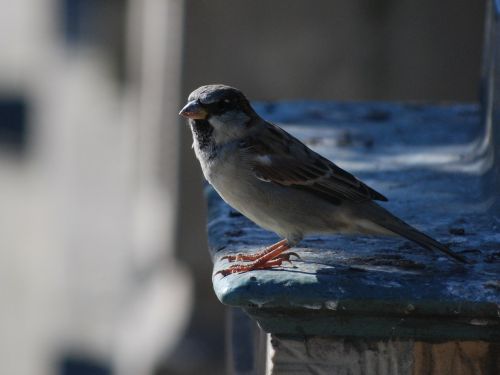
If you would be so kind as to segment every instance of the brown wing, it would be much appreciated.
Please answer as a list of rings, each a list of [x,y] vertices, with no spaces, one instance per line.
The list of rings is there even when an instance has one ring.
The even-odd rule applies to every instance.
[[[300,189],[316,195],[338,205],[342,200],[349,200],[355,202],[361,202],[371,200],[388,201],[385,197],[333,163],[310,149],[301,142],[277,126],[270,124],[266,124],[266,135],[259,138],[250,136],[242,142],[241,148],[253,151],[247,154],[249,163],[257,178],[261,180]]]

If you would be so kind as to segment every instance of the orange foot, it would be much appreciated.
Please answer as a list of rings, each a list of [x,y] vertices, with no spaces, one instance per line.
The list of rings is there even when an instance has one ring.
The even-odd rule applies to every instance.
[[[273,246],[279,245],[272,250],[266,252],[253,262],[248,264],[239,264],[233,265],[225,269],[220,270],[216,272],[214,276],[220,274],[224,277],[230,274],[237,273],[242,273],[254,270],[259,270],[270,269],[274,267],[280,266],[283,262],[287,262],[291,263],[290,257],[295,256],[300,259],[297,253],[292,252],[283,254],[283,252],[290,248],[286,242],[287,241],[279,241],[281,242]]]
[[[255,261],[270,253],[280,247],[286,244],[286,240],[284,239],[268,247],[261,251],[251,254],[240,253],[235,255],[228,255],[221,258],[221,260],[227,259],[229,262],[240,261]]]

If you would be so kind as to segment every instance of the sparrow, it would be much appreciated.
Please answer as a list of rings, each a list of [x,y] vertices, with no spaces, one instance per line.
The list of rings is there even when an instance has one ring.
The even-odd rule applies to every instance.
[[[259,116],[243,93],[235,88],[221,84],[200,86],[188,96],[188,101],[179,114],[187,118],[193,137],[193,147],[205,178],[228,204],[262,228],[275,232],[283,239],[257,253],[224,256],[230,262],[240,262],[218,272],[224,276],[234,273],[273,268],[290,259],[296,253],[285,252],[295,246],[307,235],[335,234],[398,235],[410,240],[429,250],[439,250],[458,262],[467,263],[463,257],[454,253],[446,246],[414,228],[375,202],[388,200],[387,198],[329,160],[312,150],[303,143],[276,125],[266,121]]]

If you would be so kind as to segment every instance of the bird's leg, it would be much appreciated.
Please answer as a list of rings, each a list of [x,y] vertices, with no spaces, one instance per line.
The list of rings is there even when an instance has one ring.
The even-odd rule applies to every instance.
[[[290,261],[290,256],[296,254],[292,252],[290,255],[282,253],[290,248],[287,241],[283,240],[273,246],[280,244],[272,250],[267,252],[261,256],[251,263],[245,264],[239,264],[233,265],[225,269],[217,271],[214,276],[220,273],[224,276],[235,273],[242,273],[247,272],[252,270],[265,269],[269,269],[273,267],[281,265],[285,261]]]
[[[287,239],[284,239],[268,247],[261,251],[255,253],[249,254],[240,253],[235,255],[227,255],[221,258],[221,260],[227,259],[229,262],[238,261],[254,261],[271,252],[286,243]]]

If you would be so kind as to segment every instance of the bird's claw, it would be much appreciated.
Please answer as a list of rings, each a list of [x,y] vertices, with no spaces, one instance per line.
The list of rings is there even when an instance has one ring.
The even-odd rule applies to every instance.
[[[281,256],[274,259],[263,262],[258,261],[248,264],[236,264],[224,269],[217,271],[213,276],[220,274],[224,277],[231,274],[238,273],[243,273],[254,270],[261,270],[272,269],[270,268],[281,266],[284,261],[290,261],[287,256],[281,257]]]
[[[258,259],[265,255],[269,252],[269,249],[265,249],[262,251],[258,251],[260,252],[250,254],[240,253],[233,255],[227,255],[222,257],[221,260],[228,260],[228,262],[241,261],[246,262],[259,260]]]
[[[222,257],[221,260],[227,260],[228,262],[241,261],[247,261],[245,262],[257,260],[261,255],[260,253],[254,254],[248,254],[238,253],[240,254],[232,255],[227,255]]]
[[[263,258],[266,255],[281,247],[287,246],[286,244],[286,240],[282,240],[278,242],[268,247],[267,247],[260,251],[253,253],[240,253],[233,255],[227,255],[222,257],[221,260],[228,260],[228,262],[240,261],[249,262],[253,262]]]
[[[239,259],[238,258],[238,257],[240,254],[236,255],[227,255],[222,257],[221,260],[228,260],[228,262],[233,262]]]
[[[259,270],[272,269],[270,268],[281,266],[283,262],[288,262],[292,265],[291,257],[293,256],[300,260],[301,258],[297,253],[293,252],[289,252],[282,254],[278,255],[276,258],[269,260],[263,262],[258,260],[252,263],[248,264],[236,264],[224,269],[217,271],[213,276],[220,274],[224,277],[231,274],[238,273],[242,273],[254,270]]]
[[[292,263],[292,262],[290,258],[293,256],[296,257],[296,260],[302,260],[302,258],[295,252],[286,252],[288,253],[281,254],[276,258],[282,259],[282,260],[290,263],[291,265]]]

